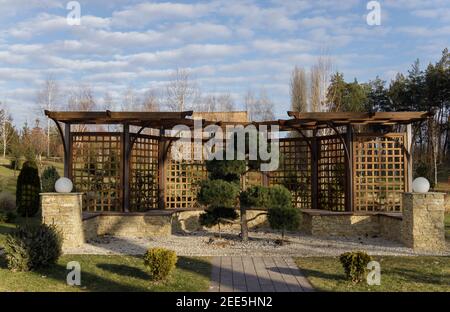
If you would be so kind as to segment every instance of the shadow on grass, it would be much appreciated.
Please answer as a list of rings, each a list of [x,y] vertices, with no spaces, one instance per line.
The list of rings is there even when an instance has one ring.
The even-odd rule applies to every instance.
[[[130,265],[118,263],[108,263],[105,261],[94,265],[103,271],[93,272],[89,270],[83,270],[83,260],[79,259],[73,259],[80,262],[82,267],[81,276],[81,282],[82,286],[66,287],[66,279],[69,272],[61,262],[48,268],[43,268],[29,273],[31,278],[34,272],[39,276],[45,276],[47,284],[58,291],[70,291],[115,292],[121,291],[130,292],[137,292],[152,291],[152,281],[150,276],[144,269],[132,264]],[[210,265],[208,261],[192,258],[180,257],[177,265],[177,269],[196,273],[209,278],[210,276]],[[0,255],[0,269],[8,269],[5,255]],[[49,291],[45,285],[41,285],[39,289],[30,289],[30,291]],[[16,274],[14,271],[7,274]],[[117,278],[118,274],[122,278]],[[135,280],[141,280],[142,282],[138,282]],[[51,279],[51,283],[47,282]]]
[[[139,268],[127,265],[122,264],[100,263],[96,266],[101,269],[115,274],[116,274],[128,277],[131,277],[148,281],[152,278],[151,277],[148,273],[143,270]]]
[[[340,282],[341,281],[345,282],[346,280],[344,275],[340,274],[334,274],[326,273],[322,271],[315,270],[302,268],[300,266],[299,270],[308,278],[313,277],[324,279],[339,281]]]
[[[434,285],[437,286],[450,286],[450,274],[446,274],[426,273],[422,271],[415,270],[402,268],[394,268],[389,270],[389,274],[394,274],[399,276],[403,279],[417,283]]]

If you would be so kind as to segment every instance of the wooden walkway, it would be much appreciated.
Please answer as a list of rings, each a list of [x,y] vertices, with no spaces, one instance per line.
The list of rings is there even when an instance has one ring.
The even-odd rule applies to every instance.
[[[210,291],[215,292],[307,292],[314,291],[310,283],[297,267],[292,258],[288,257],[284,258],[280,257],[250,257],[233,256],[229,257],[214,257],[212,261],[212,279]]]

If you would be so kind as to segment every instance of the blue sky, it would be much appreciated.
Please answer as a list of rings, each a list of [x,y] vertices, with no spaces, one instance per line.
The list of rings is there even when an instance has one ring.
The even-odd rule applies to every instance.
[[[126,89],[132,87],[138,92],[163,88],[175,68],[189,68],[204,95],[230,93],[238,107],[243,108],[243,96],[249,88],[257,92],[263,87],[275,104],[277,117],[286,117],[285,111],[289,109],[289,75],[295,65],[308,69],[324,51],[330,56],[334,69],[344,73],[346,80],[368,81],[378,75],[388,81],[398,72],[406,72],[413,61],[419,57],[423,66],[438,59],[442,50],[450,45],[450,0],[381,0],[381,26],[369,26],[366,21],[367,1],[350,0],[342,1],[323,0],[311,1],[294,0],[274,1],[234,1],[230,0],[162,2],[156,1],[99,0],[81,1],[81,26],[68,26],[66,18],[68,1],[46,0],[0,0],[0,101],[6,102],[16,122],[20,124],[27,120],[32,124],[36,113],[35,106],[36,92],[49,74],[57,79],[64,93],[81,83],[91,85],[100,104],[105,92],[109,92],[118,103]]]

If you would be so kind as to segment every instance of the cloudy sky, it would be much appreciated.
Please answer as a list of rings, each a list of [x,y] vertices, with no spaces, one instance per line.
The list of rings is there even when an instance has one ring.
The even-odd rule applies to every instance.
[[[163,87],[175,68],[189,68],[204,94],[230,93],[241,109],[244,95],[249,88],[257,91],[263,87],[276,105],[277,117],[285,117],[285,112],[289,107],[289,75],[295,65],[309,68],[319,56],[325,53],[331,57],[334,69],[344,72],[346,80],[368,81],[378,75],[388,81],[398,71],[405,72],[417,57],[424,64],[438,59],[442,50],[450,45],[450,0],[381,0],[381,26],[369,26],[366,20],[368,1],[354,0],[339,1],[327,0],[306,1],[300,0],[267,1],[237,0],[159,2],[155,1],[101,0],[79,1],[81,8],[81,25],[67,25],[67,1],[51,0],[0,0],[0,101],[7,103],[16,122],[34,122],[36,92],[49,74],[55,77],[65,91],[81,83],[91,85],[99,102],[107,90],[118,103],[124,91],[130,87],[142,92],[148,89],[157,89]]]

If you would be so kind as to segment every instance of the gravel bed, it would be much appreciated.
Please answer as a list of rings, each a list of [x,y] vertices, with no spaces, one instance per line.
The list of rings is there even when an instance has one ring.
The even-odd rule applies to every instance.
[[[67,254],[109,254],[142,255],[149,247],[162,247],[171,249],[181,256],[262,256],[337,256],[344,252],[352,250],[362,250],[372,255],[443,255],[450,256],[450,243],[444,253],[433,253],[415,252],[399,243],[377,237],[331,238],[319,238],[301,234],[287,234],[286,238],[289,242],[281,246],[275,242],[280,238],[279,234],[271,232],[249,232],[250,238],[248,242],[241,242],[238,236],[238,231],[234,232],[230,231],[222,233],[222,239],[218,239],[217,234],[207,231],[201,231],[188,234],[175,234],[167,237],[131,238],[104,236],[88,242],[79,248],[67,250]]]

